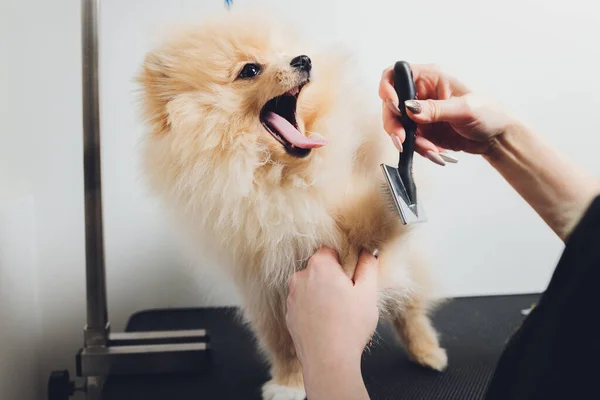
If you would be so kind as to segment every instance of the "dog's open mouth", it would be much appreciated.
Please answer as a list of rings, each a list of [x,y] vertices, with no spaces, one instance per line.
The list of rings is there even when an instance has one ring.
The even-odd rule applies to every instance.
[[[287,92],[268,101],[263,108],[260,115],[260,119],[263,125],[266,129],[277,141],[281,143],[287,152],[291,155],[298,157],[304,157],[308,155],[312,149],[324,146],[326,142],[320,139],[312,139],[305,136],[299,131],[296,116],[296,110],[298,97],[305,84],[293,88]]]

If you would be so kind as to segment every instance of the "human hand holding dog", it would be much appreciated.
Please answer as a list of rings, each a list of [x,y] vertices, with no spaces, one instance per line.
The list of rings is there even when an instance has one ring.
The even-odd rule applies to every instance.
[[[367,252],[361,252],[353,279],[349,278],[343,270],[334,251],[323,247],[310,259],[307,268],[294,274],[290,280],[286,319],[287,325],[293,339],[297,355],[302,365],[306,391],[309,399],[369,399],[364,385],[360,369],[361,354],[376,328],[378,320],[377,295],[377,259]]]
[[[419,100],[410,100],[405,103],[409,117],[419,125],[415,143],[415,150],[421,155],[440,165],[445,165],[444,161],[457,161],[445,154],[445,150],[463,151],[474,154],[484,154],[489,150],[494,139],[505,131],[514,121],[501,109],[478,94],[474,93],[462,83],[431,65],[411,65]],[[397,106],[399,101],[393,86],[393,67],[389,67],[383,72],[379,87],[379,95],[383,102],[383,109],[382,113],[384,128],[391,137],[398,150],[402,152],[402,144],[405,139],[405,131],[397,117],[400,112]]]

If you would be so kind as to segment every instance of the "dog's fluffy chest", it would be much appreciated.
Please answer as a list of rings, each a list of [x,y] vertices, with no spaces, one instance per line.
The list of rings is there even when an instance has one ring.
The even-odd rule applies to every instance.
[[[245,204],[247,210],[242,214],[247,216],[243,231],[237,231],[241,235],[237,244],[253,254],[257,266],[268,280],[277,280],[286,281],[292,272],[303,267],[315,250],[324,245],[337,249],[342,257],[363,247],[378,248],[395,227],[394,219],[385,206],[383,196],[375,183],[352,185],[351,191],[332,184],[329,189],[334,191],[294,188],[257,192],[255,198]],[[245,254],[246,261],[250,254]]]

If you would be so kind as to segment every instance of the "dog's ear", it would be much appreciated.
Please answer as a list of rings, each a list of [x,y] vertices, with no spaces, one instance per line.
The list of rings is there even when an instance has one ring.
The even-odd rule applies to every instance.
[[[169,69],[167,59],[165,55],[158,52],[151,52],[146,55],[144,62],[144,68],[146,72],[153,75],[157,78],[165,79],[169,78]]]
[[[152,126],[156,134],[160,134],[168,132],[170,128],[168,120],[167,106],[169,102],[173,97],[173,91],[172,72],[169,66],[168,59],[164,54],[157,52],[150,52],[146,56],[142,65],[141,71],[136,80],[140,88],[141,99],[144,117]]]

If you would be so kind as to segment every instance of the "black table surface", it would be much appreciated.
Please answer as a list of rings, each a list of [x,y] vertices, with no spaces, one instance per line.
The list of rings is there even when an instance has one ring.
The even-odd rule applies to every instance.
[[[363,358],[363,375],[372,400],[412,400],[416,399],[471,400],[482,399],[498,358],[507,340],[518,328],[524,318],[521,311],[537,301],[539,294],[460,298],[451,300],[439,308],[433,315],[434,324],[439,331],[442,345],[448,351],[449,367],[441,373],[422,368],[409,361],[403,348],[395,339],[392,331],[387,324],[381,322],[372,348]],[[192,400],[260,399],[260,387],[268,378],[268,367],[256,350],[253,336],[240,321],[235,308],[200,308],[196,309],[173,309],[144,311],[131,316],[125,331],[145,331],[191,329],[209,329],[211,334],[212,362],[209,370],[205,374],[182,376],[130,376],[109,378],[104,389],[104,400]]]

